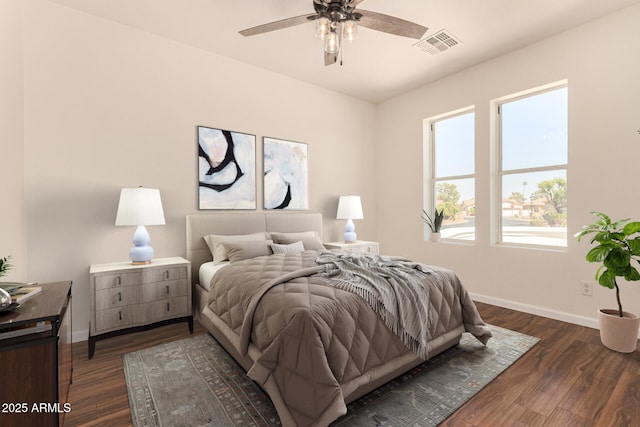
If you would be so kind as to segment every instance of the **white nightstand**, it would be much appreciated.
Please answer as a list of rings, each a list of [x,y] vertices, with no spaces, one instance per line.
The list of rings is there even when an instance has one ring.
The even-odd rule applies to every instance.
[[[193,324],[190,262],[180,257],[153,259],[151,263],[143,265],[134,265],[130,262],[90,265],[90,326],[88,356],[92,359],[96,341],[122,334],[144,330],[171,323],[188,322],[189,330],[193,334]]]
[[[379,254],[379,246],[378,242],[364,241],[357,241],[354,243],[336,242],[324,243],[324,246],[328,249],[338,249],[351,252],[357,252],[373,254]]]

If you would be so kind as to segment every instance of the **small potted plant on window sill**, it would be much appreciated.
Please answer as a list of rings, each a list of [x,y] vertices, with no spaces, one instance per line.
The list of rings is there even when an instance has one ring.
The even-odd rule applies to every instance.
[[[430,236],[430,241],[434,242],[438,242],[441,237],[440,231],[444,217],[444,209],[440,210],[439,212],[437,208],[435,208],[433,218],[423,209],[423,220],[427,225],[431,231]]]
[[[630,218],[613,222],[608,215],[597,212],[591,212],[600,219],[593,223],[584,226],[582,230],[574,236],[580,241],[583,236],[594,234],[591,240],[592,247],[586,256],[586,261],[602,263],[596,273],[596,279],[600,285],[616,291],[617,309],[599,309],[598,316],[602,343],[607,347],[617,352],[630,353],[636,350],[638,334],[640,324],[640,318],[636,315],[623,311],[620,296],[620,289],[616,278],[623,278],[627,281],[640,281],[640,273],[632,263],[640,263],[640,222],[630,222]]]

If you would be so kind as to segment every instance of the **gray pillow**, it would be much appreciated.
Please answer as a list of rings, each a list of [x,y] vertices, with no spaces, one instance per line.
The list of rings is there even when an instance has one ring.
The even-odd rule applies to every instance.
[[[267,256],[272,254],[271,250],[266,240],[257,240],[253,241],[248,241],[226,242],[223,243],[231,263],[262,256]]]
[[[263,232],[258,233],[240,235],[208,235],[204,236],[204,239],[211,251],[214,263],[221,263],[230,259],[223,243],[233,243],[247,241],[260,241],[264,240],[266,242],[267,238],[267,234]]]
[[[311,232],[293,233],[271,233],[271,236],[274,242],[280,244],[289,244],[301,241],[303,245],[306,250],[324,250],[325,248],[321,240],[317,235],[317,233],[310,231]]]

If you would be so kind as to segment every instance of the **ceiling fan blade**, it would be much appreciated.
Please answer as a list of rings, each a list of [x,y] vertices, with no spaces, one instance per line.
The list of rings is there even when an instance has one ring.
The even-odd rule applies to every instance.
[[[420,39],[426,32],[428,28],[412,22],[395,17],[380,13],[357,9],[357,11],[363,15],[362,19],[358,21],[358,25],[371,29],[405,37]]]
[[[337,62],[338,54],[339,53],[327,53],[325,50],[324,57],[325,66],[328,66],[333,64]]]
[[[282,29],[306,23],[316,18],[316,13],[312,14],[308,14],[285,19],[257,26],[240,31],[238,32],[242,35],[246,37],[251,36]]]

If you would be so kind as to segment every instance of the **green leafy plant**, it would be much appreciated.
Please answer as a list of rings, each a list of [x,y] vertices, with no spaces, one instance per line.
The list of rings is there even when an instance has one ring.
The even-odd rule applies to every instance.
[[[640,265],[640,222],[630,222],[628,218],[613,222],[607,215],[597,212],[590,212],[600,219],[590,224],[583,226],[583,230],[575,234],[578,240],[587,235],[594,234],[590,243],[596,245],[586,254],[586,261],[603,263],[596,272],[596,279],[601,286],[616,290],[616,297],[618,306],[619,316],[624,317],[620,297],[620,290],[616,278],[621,276],[628,281],[640,281],[640,273],[632,264],[633,260]]]
[[[425,222],[432,232],[436,233],[440,231],[444,217],[444,209],[440,210],[439,212],[437,208],[434,211],[433,217],[429,216],[429,215],[423,208],[423,221]]]
[[[5,276],[8,271],[13,267],[9,262],[9,261],[11,257],[7,256],[8,257],[0,258],[0,277],[1,277]]]

